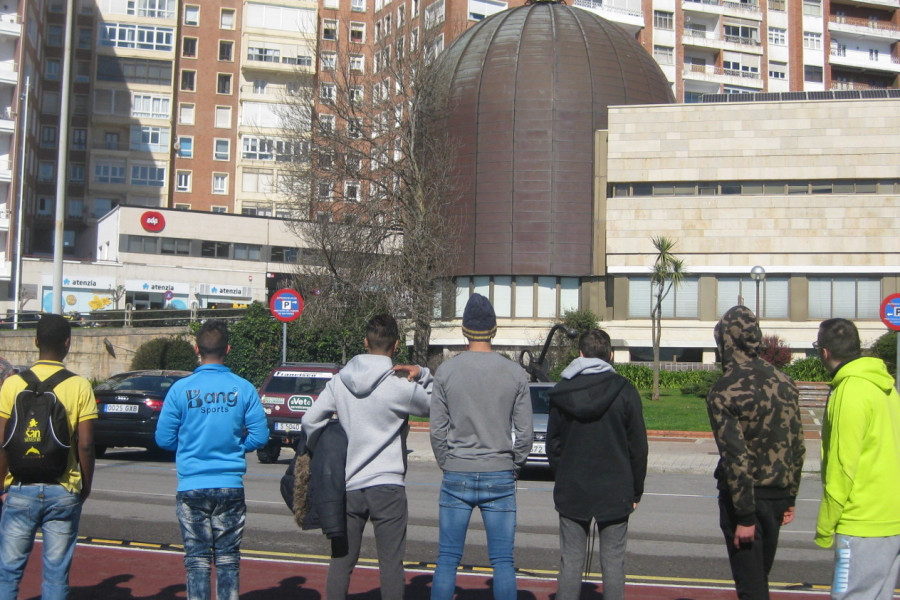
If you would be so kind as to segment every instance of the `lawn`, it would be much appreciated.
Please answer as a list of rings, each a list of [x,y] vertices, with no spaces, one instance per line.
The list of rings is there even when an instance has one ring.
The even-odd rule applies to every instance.
[[[678,389],[660,389],[660,401],[656,402],[651,400],[652,390],[641,390],[640,394],[643,399],[643,415],[648,430],[688,431],[698,431],[709,432],[710,428],[705,399],[692,395],[683,395]]]

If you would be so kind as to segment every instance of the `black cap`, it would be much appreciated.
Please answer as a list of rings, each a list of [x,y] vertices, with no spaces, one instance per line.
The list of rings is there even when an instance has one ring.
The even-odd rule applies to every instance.
[[[464,310],[463,317],[463,334],[467,339],[477,341],[489,341],[494,337],[497,327],[496,316],[493,307],[488,299],[482,295],[475,293],[469,299]]]

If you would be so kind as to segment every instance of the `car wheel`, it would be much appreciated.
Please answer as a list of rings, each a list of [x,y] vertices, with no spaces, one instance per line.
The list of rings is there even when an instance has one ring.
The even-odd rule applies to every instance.
[[[271,464],[277,461],[281,451],[280,441],[270,441],[263,447],[257,450],[257,456],[260,463],[265,464]]]
[[[107,446],[103,445],[95,445],[94,449],[95,451],[95,457],[98,458],[103,458],[106,453],[107,449]]]

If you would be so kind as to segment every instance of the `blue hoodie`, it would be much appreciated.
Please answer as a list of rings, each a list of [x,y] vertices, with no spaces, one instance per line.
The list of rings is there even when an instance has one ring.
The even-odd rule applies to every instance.
[[[269,434],[265,411],[255,388],[250,382],[234,374],[222,364],[204,364],[195,369],[194,374],[175,382],[168,391],[157,426],[155,440],[161,448],[176,452],[176,467],[178,479],[178,491],[220,488],[243,488],[242,478],[246,470],[245,454],[266,444]]]

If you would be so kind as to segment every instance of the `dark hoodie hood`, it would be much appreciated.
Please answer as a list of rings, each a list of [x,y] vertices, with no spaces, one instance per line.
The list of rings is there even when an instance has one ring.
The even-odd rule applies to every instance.
[[[740,305],[729,309],[715,327],[715,338],[724,370],[734,363],[746,362],[758,357],[762,337],[757,318],[749,308]]]
[[[610,370],[596,374],[586,374],[562,381],[553,388],[549,393],[551,404],[580,421],[591,421],[600,419],[619,396],[622,390],[628,383],[626,379]]]

